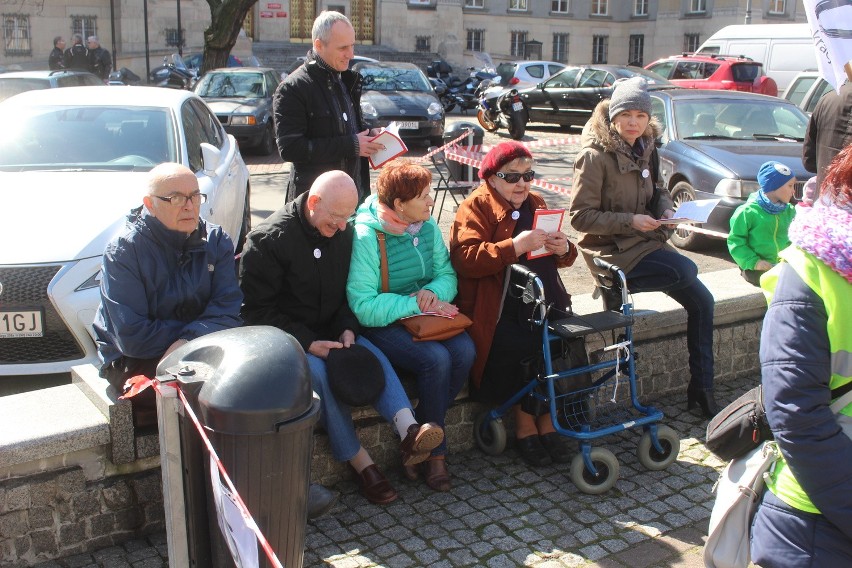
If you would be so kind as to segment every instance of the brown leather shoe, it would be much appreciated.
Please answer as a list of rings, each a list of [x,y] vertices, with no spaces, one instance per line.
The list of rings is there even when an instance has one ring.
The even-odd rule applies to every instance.
[[[374,463],[362,470],[360,474],[349,464],[362,493],[370,502],[382,505],[391,503],[397,499],[398,495],[389,482]]]
[[[408,428],[407,434],[400,444],[400,448],[403,466],[411,466],[422,462],[428,458],[432,450],[442,443],[444,437],[444,433],[441,427],[432,422],[421,425],[413,424]]]
[[[430,456],[423,464],[423,470],[426,484],[435,491],[446,492],[451,489],[451,482],[444,455],[438,456]]]
[[[420,478],[419,472],[419,468],[420,464],[416,464],[418,465],[404,466],[403,465],[402,469],[404,477],[410,481],[416,481]]]

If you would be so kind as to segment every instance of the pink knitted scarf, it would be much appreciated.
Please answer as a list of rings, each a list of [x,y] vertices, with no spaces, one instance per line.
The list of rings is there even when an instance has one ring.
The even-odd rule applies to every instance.
[[[811,209],[799,209],[789,228],[789,237],[794,245],[815,256],[852,284],[852,210],[830,205],[820,198]]]

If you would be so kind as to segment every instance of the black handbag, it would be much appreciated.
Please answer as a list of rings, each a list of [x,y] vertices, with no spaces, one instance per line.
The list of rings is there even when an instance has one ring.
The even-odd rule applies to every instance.
[[[760,445],[764,441],[775,439],[767,421],[763,401],[762,386],[758,385],[744,394],[724,408],[709,422],[706,432],[706,447],[719,458],[726,461],[743,456]]]

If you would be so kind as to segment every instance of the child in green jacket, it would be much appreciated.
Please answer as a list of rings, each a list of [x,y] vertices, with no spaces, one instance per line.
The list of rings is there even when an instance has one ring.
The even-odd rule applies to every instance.
[[[788,228],[795,215],[795,208],[789,203],[794,194],[796,179],[788,166],[775,161],[770,161],[763,164],[758,173],[759,190],[751,195],[745,203],[737,208],[730,220],[730,230],[727,243],[731,256],[740,268],[743,277],[753,285],[758,286],[760,277],[764,272],[770,269],[779,261],[778,253],[789,245]]]

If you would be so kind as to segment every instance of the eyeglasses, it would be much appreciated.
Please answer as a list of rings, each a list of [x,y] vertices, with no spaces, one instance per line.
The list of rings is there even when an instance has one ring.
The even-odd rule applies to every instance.
[[[321,200],[320,203],[333,222],[337,223],[348,222],[349,218],[354,214],[344,215],[340,215],[336,214],[329,210],[329,209]]]
[[[183,207],[188,201],[193,202],[197,200],[199,204],[207,202],[207,195],[200,192],[196,192],[189,195],[186,195],[178,193],[166,197],[157,195],[152,196],[177,207]]]
[[[501,179],[502,179],[508,183],[514,184],[519,182],[521,178],[526,182],[529,182],[533,180],[535,176],[535,170],[530,170],[522,173],[512,172],[496,172],[496,176]]]

